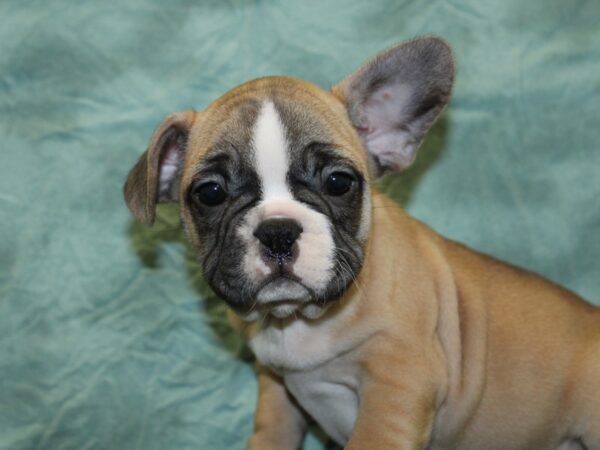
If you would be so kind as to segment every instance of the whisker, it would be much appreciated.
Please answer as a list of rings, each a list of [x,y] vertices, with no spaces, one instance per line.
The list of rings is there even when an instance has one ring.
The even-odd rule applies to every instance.
[[[364,288],[360,282],[357,278],[357,274],[353,273],[351,266],[342,253],[346,249],[335,249],[340,252],[337,256],[338,256],[338,260],[340,268],[345,271],[352,282],[356,287],[360,294],[362,298],[366,297]]]

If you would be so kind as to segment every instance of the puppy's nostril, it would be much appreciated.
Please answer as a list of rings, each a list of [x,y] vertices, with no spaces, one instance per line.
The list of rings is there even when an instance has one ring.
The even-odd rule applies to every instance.
[[[254,235],[269,252],[271,256],[278,258],[291,256],[293,245],[301,234],[303,230],[301,226],[296,220],[284,218],[274,218],[263,221],[254,232]]]

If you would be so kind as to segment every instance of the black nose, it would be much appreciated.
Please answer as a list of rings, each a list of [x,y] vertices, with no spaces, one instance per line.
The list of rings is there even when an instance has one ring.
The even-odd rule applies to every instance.
[[[303,230],[300,224],[296,221],[292,219],[282,218],[272,218],[264,221],[258,226],[254,232],[254,236],[263,244],[267,251],[267,255],[271,257],[280,259],[292,256],[292,247],[295,242]]]

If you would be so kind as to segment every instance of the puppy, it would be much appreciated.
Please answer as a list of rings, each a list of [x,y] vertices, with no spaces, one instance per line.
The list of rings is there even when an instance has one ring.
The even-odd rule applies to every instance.
[[[600,311],[566,290],[538,276],[503,263],[444,238],[411,217],[375,189],[371,182],[385,172],[406,170],[414,160],[418,146],[449,100],[455,72],[450,48],[438,38],[420,38],[396,46],[375,57],[328,92],[307,82],[285,77],[267,77],[245,83],[222,96],[202,112],[186,111],[169,115],[152,136],[149,147],[131,171],[123,191],[132,214],[145,224],[153,224],[157,202],[178,201],[187,238],[197,251],[206,281],[233,311],[258,360],[260,393],[250,449],[300,449],[310,416],[332,439],[349,450],[389,449],[400,450],[533,450],[600,449]]]

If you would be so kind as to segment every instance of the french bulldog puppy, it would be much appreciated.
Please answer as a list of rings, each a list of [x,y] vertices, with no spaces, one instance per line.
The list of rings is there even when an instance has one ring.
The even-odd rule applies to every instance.
[[[600,311],[570,292],[534,274],[515,268],[444,238],[410,216],[374,188],[373,180],[389,171],[408,169],[424,136],[449,101],[455,71],[451,51],[440,38],[419,38],[396,46],[376,56],[328,92],[306,81],[283,77],[265,77],[232,89],[201,112],[185,111],[169,115],[153,134],[148,148],[130,172],[123,192],[132,214],[145,224],[153,224],[157,202],[178,202],[186,236],[197,251],[206,281],[236,314],[238,326],[247,337],[259,364],[259,397],[251,450],[300,449],[310,417],[333,439],[348,450],[533,450],[600,449]]]

